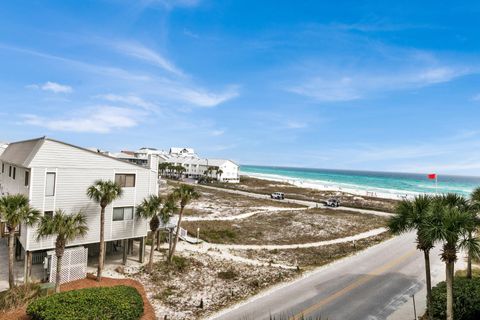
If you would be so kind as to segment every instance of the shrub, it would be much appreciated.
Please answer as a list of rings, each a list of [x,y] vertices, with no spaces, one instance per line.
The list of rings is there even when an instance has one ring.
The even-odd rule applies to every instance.
[[[143,301],[141,296],[135,288],[127,286],[115,286],[113,287],[98,287],[69,291],[38,299],[30,303],[27,308],[27,314],[31,316],[34,320],[65,320],[69,319],[88,320],[98,319],[105,320],[109,319],[122,320],[137,320],[143,315]]]
[[[231,280],[236,279],[238,275],[236,271],[232,268],[229,268],[229,269],[225,271],[221,271],[217,274],[220,279],[227,280]]]
[[[11,289],[5,290],[7,291],[0,292],[0,311],[5,311],[19,307],[24,305],[31,300],[38,296],[40,289],[38,285],[30,283],[30,284],[16,286]]]
[[[454,315],[454,319],[459,320],[469,320],[480,319],[480,278],[469,279],[460,277],[456,277],[454,281],[453,291],[454,299],[453,303]],[[446,319],[446,282],[441,282],[432,289],[432,307],[434,319]]]

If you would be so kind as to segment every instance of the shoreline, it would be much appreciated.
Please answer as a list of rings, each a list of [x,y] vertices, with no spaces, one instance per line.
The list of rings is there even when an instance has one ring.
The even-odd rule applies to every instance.
[[[288,183],[301,188],[306,188],[324,191],[347,193],[358,196],[365,196],[383,199],[396,200],[411,199],[420,193],[411,191],[393,192],[377,191],[377,189],[371,189],[371,190],[343,187],[333,184],[330,182],[318,181],[318,183],[310,182],[306,180],[284,177],[276,175],[249,173],[241,172],[239,175],[276,182]]]

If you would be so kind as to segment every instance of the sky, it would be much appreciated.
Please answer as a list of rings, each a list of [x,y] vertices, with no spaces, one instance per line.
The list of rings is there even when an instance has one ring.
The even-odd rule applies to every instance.
[[[193,147],[202,156],[228,158],[243,164],[386,171],[425,172],[480,176],[480,12],[480,3],[473,1],[315,1],[111,0],[79,1],[17,0],[0,3],[0,141],[14,141],[46,136],[82,146],[114,151],[153,147],[166,150],[171,146]]]

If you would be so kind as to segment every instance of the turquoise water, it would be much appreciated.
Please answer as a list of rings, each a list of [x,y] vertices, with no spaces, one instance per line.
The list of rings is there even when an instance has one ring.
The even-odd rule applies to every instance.
[[[426,174],[378,172],[339,170],[299,168],[256,166],[247,165],[241,165],[241,174],[245,174],[267,179],[280,180],[289,180],[298,184],[304,184],[309,186],[330,187],[336,186],[345,189],[353,189],[372,192],[393,194],[400,195],[409,195],[417,193],[435,193],[435,181],[428,179]],[[445,193],[452,192],[468,196],[474,188],[480,186],[480,177],[474,177],[443,175],[438,175],[438,193]]]

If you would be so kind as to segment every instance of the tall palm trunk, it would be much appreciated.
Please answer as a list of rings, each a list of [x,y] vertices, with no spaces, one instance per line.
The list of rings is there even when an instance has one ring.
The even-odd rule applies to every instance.
[[[15,286],[14,271],[14,244],[15,238],[14,229],[10,228],[7,230],[9,231],[8,244],[9,267],[9,285],[10,289],[14,287]]]
[[[62,263],[63,255],[57,255],[57,259],[56,274],[55,287],[55,291],[56,293],[60,293],[61,277]]]
[[[470,252],[468,252],[467,263],[467,275],[466,275],[468,279],[472,279],[472,257]]]
[[[467,263],[467,273],[466,277],[469,279],[473,278],[472,277],[472,254],[471,250],[468,250]],[[469,239],[472,239],[472,232],[469,232]]]
[[[170,257],[171,250],[172,250],[173,239],[172,235],[173,237],[173,229],[171,228],[169,228],[169,242],[168,253],[168,257]]]
[[[101,207],[100,222],[100,240],[99,257],[97,275],[97,281],[101,281],[102,273],[104,266],[105,255],[104,234],[105,214],[105,207],[103,206]]]
[[[61,278],[62,264],[63,257],[65,248],[65,240],[64,240],[60,237],[58,237],[56,241],[56,250],[55,248],[57,260],[56,270],[55,291],[56,293],[60,293]]]
[[[161,246],[160,241],[160,231],[157,231],[157,236],[156,234],[157,241],[155,242],[157,242],[156,246],[156,250],[159,251],[160,249],[160,244]]]
[[[427,300],[428,316],[430,320],[433,320],[433,312],[431,302],[432,304],[432,294],[431,281],[430,264],[429,251],[431,250],[424,250],[425,269],[426,277]]]
[[[447,293],[446,320],[453,320],[453,288],[454,266],[454,262],[449,260],[450,261],[446,261],[446,275]]]
[[[150,249],[149,261],[148,268],[148,272],[151,273],[153,268],[153,264],[154,248],[156,236],[157,231],[151,231],[152,237]]]
[[[182,215],[183,217],[184,206],[181,206],[179,214],[179,218],[178,220],[176,233],[172,248],[169,255],[168,260],[168,262],[172,262],[174,254],[175,254],[176,247],[179,237],[181,225]]]

